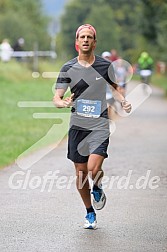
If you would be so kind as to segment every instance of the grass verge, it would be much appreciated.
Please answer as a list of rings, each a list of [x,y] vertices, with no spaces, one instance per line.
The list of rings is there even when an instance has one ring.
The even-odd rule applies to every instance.
[[[52,124],[59,123],[54,119],[33,119],[33,113],[70,113],[69,109],[56,109],[55,107],[33,108],[32,107],[26,108],[22,108],[18,107],[18,101],[48,101],[52,102],[53,95],[52,88],[54,84],[55,80],[53,79],[43,79],[42,77],[36,78],[37,79],[32,78],[32,72],[28,69],[26,65],[13,61],[5,64],[0,61],[0,84],[1,88],[0,97],[0,109],[1,113],[0,122],[0,136],[1,134],[0,143],[0,148],[1,152],[0,157],[0,167],[3,167],[12,163],[21,153],[25,151],[47,134],[48,130],[54,125]],[[60,69],[58,64],[50,64],[45,62],[40,65],[41,71],[55,71]],[[49,139],[44,143],[48,144],[55,141],[59,139],[59,133],[58,131],[54,139]],[[61,131],[66,129],[61,128]]]
[[[154,85],[163,89],[166,97],[167,97],[167,75],[163,74],[164,75],[160,74],[155,73],[157,74],[153,74],[151,78],[151,83]],[[136,80],[140,81],[140,77],[139,75],[135,75],[134,74],[133,79]]]

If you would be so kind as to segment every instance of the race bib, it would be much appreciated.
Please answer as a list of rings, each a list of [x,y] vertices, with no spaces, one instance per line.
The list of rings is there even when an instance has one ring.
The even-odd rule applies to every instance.
[[[78,115],[82,116],[87,117],[97,118],[100,117],[101,111],[101,101],[95,100],[90,100],[80,99],[78,100],[77,101],[77,108],[76,110]]]

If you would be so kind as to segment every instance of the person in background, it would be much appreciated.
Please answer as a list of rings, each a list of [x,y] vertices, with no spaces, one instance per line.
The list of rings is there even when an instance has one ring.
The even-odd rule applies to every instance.
[[[13,46],[14,51],[20,52],[24,50],[24,42],[25,44],[24,38],[19,38]],[[16,59],[19,61],[22,60],[22,57],[18,57],[17,55]]]
[[[4,39],[0,45],[0,55],[1,61],[7,63],[5,62],[9,62],[13,53],[13,49],[10,44],[8,39]]]
[[[120,58],[119,58],[113,62],[114,70],[116,78],[116,81],[118,85],[118,92],[120,92],[125,98],[126,84],[128,73],[129,70],[128,70],[124,60]]]
[[[146,84],[149,84],[150,82],[151,74],[152,76],[153,64],[154,62],[152,58],[148,53],[148,52],[143,51],[145,52],[143,52],[141,53],[138,60],[138,65],[140,76],[141,81]]]
[[[111,49],[111,54],[110,59],[112,62],[118,59],[119,59],[119,57],[116,49]]]
[[[111,61],[111,53],[108,51],[104,51],[101,56],[102,57],[107,60]]]

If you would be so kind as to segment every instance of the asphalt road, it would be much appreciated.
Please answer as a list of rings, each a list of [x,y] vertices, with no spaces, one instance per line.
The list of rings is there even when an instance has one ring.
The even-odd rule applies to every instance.
[[[105,178],[104,184],[107,197],[107,202],[104,209],[97,212],[98,230],[86,230],[82,228],[85,215],[85,210],[83,204],[75,187],[75,175],[72,163],[66,159],[66,141],[64,141],[56,148],[27,170],[23,170],[15,164],[0,170],[0,183],[1,187],[0,202],[0,252],[50,252],[54,251],[85,252],[89,251],[94,252],[102,251],[109,252],[167,252],[167,100],[165,100],[163,93],[160,89],[153,88],[153,94],[142,105],[127,118],[117,117],[115,119],[116,129],[110,140],[109,153],[109,158],[105,160],[104,164]],[[51,177],[46,180],[46,173]],[[53,175],[58,176],[53,181]],[[134,84],[129,86],[133,88]]]

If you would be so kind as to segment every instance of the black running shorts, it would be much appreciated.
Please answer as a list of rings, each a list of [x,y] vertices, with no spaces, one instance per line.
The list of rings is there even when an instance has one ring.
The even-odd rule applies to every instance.
[[[108,157],[107,152],[107,150],[109,142],[109,131],[107,130],[93,130],[95,131],[88,130],[84,130],[86,129],[80,130],[71,128],[69,131],[68,136],[68,151],[67,158],[76,163],[84,163],[88,161],[88,158],[90,154],[97,154],[103,156],[106,158]]]

